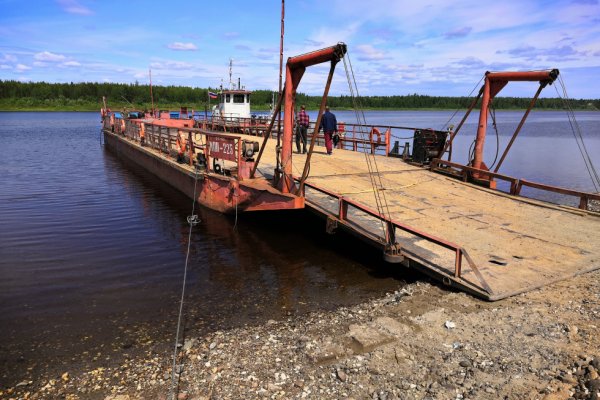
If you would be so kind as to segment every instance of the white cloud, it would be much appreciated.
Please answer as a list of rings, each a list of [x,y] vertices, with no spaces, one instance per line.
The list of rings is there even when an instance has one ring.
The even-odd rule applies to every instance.
[[[9,65],[4,64],[0,64],[0,69],[5,69],[3,70],[11,69],[13,68]]]
[[[49,64],[45,62],[38,61],[34,61],[33,64],[36,67],[47,67]]]
[[[59,62],[65,60],[66,58],[64,55],[56,54],[46,51],[43,52],[34,54],[34,59],[39,60],[37,61],[55,62]]]
[[[147,72],[139,72],[137,73],[136,73],[132,76],[136,79],[140,79],[149,78],[149,76]]]
[[[61,8],[68,13],[80,15],[92,15],[93,11],[86,7],[82,5],[76,0],[57,0],[57,2],[61,7]]]
[[[191,63],[178,61],[157,61],[159,62],[154,62],[150,64],[151,68],[156,69],[162,69],[183,70],[187,70],[192,68],[193,66]]]
[[[61,65],[68,67],[77,67],[82,65],[79,62],[75,61],[68,61],[64,63]]]
[[[370,44],[360,45],[356,46],[356,50],[358,54],[358,59],[363,61],[380,60],[388,58],[384,52],[380,50],[376,49]]]
[[[196,45],[190,42],[186,43],[179,42],[175,42],[170,44],[167,46],[169,49],[180,51],[195,51],[198,49]]]
[[[11,62],[17,62],[17,57],[13,55],[9,54],[3,54],[2,60],[1,58],[0,61]]]
[[[28,66],[23,64],[17,64],[15,68],[15,70],[19,72],[23,72],[32,68]]]

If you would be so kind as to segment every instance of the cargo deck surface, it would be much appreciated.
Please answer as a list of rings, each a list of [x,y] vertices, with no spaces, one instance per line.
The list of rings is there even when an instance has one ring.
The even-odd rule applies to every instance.
[[[414,235],[396,229],[396,239],[407,252],[417,268],[442,280],[490,300],[496,300],[536,288],[572,276],[600,268],[600,215],[505,194],[476,186],[406,163],[399,159],[378,156],[376,161],[385,193],[391,219],[460,246],[469,254],[476,268],[463,261],[460,279],[454,276],[455,266],[454,252]],[[322,147],[315,146],[306,191],[307,206],[321,213],[335,215],[339,212],[339,199],[320,190],[310,189],[312,185],[377,211],[376,203],[364,153],[336,149],[331,157],[327,155]],[[381,222],[353,207],[349,207],[346,227],[360,234],[384,237]],[[274,165],[273,148],[267,148],[258,169],[273,172]],[[293,153],[294,175],[301,176],[306,155]],[[274,139],[269,145],[274,147]]]

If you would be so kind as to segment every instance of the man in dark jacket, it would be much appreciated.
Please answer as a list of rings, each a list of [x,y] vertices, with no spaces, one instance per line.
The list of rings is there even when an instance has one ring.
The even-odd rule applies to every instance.
[[[337,122],[336,118],[334,114],[330,112],[330,108],[327,106],[324,113],[320,124],[319,131],[322,129],[324,131],[325,143],[328,155],[332,155],[333,142],[332,138],[335,131],[337,133]]]

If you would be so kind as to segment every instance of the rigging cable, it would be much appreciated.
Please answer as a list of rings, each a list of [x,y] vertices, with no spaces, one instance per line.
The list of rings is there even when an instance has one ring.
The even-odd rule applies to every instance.
[[[363,148],[371,182],[372,185],[378,212],[390,220],[390,215],[389,208],[385,194],[380,172],[379,172],[375,156],[374,146],[371,153],[368,152],[366,145]],[[361,105],[356,81],[348,51],[343,59],[345,70],[349,87],[350,95],[352,99],[357,121],[360,125],[359,132],[364,141],[367,134],[364,129],[366,124],[366,120],[363,109]],[[380,220],[383,232],[386,233],[386,225],[383,218]],[[368,142],[373,146],[373,141],[371,136]]]
[[[199,223],[198,215],[194,214],[195,210],[196,196],[196,190],[198,179],[198,168],[195,169],[194,184],[194,190],[192,210],[192,214],[186,218],[189,224],[188,243],[187,247],[184,271],[182,287],[176,334],[173,354],[172,373],[170,392],[169,399],[175,400],[176,374],[176,367],[177,351],[179,343],[179,338],[183,308],[187,275],[188,264],[190,251],[191,237],[193,226]]]
[[[491,101],[490,103],[489,112],[492,118],[494,130],[495,130],[496,140],[496,152],[495,157],[493,162],[488,168],[488,170],[491,170],[495,165],[496,164],[499,153],[499,134],[497,126],[496,118],[495,114],[496,110],[495,107]]]
[[[445,128],[449,126],[449,124],[456,115],[460,110],[458,107],[447,121],[440,129],[440,130],[444,130]],[[473,88],[467,97],[468,101],[472,96],[475,91],[479,86],[482,81],[485,77],[485,75],[484,74],[481,78]]]
[[[569,123],[589,175],[596,192],[600,192],[600,176],[595,168],[587,150],[579,125],[575,118],[575,114],[571,106],[569,97],[566,90],[566,87],[561,77],[559,75],[558,80],[560,84],[563,96],[562,96],[555,84],[555,89],[559,97],[562,100],[567,112]]]

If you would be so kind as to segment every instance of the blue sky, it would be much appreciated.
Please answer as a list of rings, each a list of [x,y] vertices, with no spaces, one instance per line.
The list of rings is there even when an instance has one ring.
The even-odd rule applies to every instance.
[[[474,0],[445,1],[431,0],[406,1],[380,0],[288,0],[286,4],[284,58],[343,42],[347,43],[359,93],[363,95],[398,95],[413,94],[467,96],[487,70],[531,70],[558,68],[572,98],[600,98],[600,0],[531,1],[527,0],[478,1]],[[0,80],[63,82],[98,81],[147,83],[149,67],[155,84],[215,87],[228,79],[228,61],[233,58],[235,81],[239,76],[248,89],[277,89],[278,77],[281,1],[238,1],[176,2],[88,0],[25,1],[19,0],[0,0]],[[304,76],[299,91],[310,94],[320,94],[324,85],[327,66],[312,67]],[[331,94],[349,94],[343,63],[339,63]],[[509,85],[502,95],[531,96],[536,88],[535,84],[517,83]],[[545,89],[545,95],[556,97],[555,88]]]

